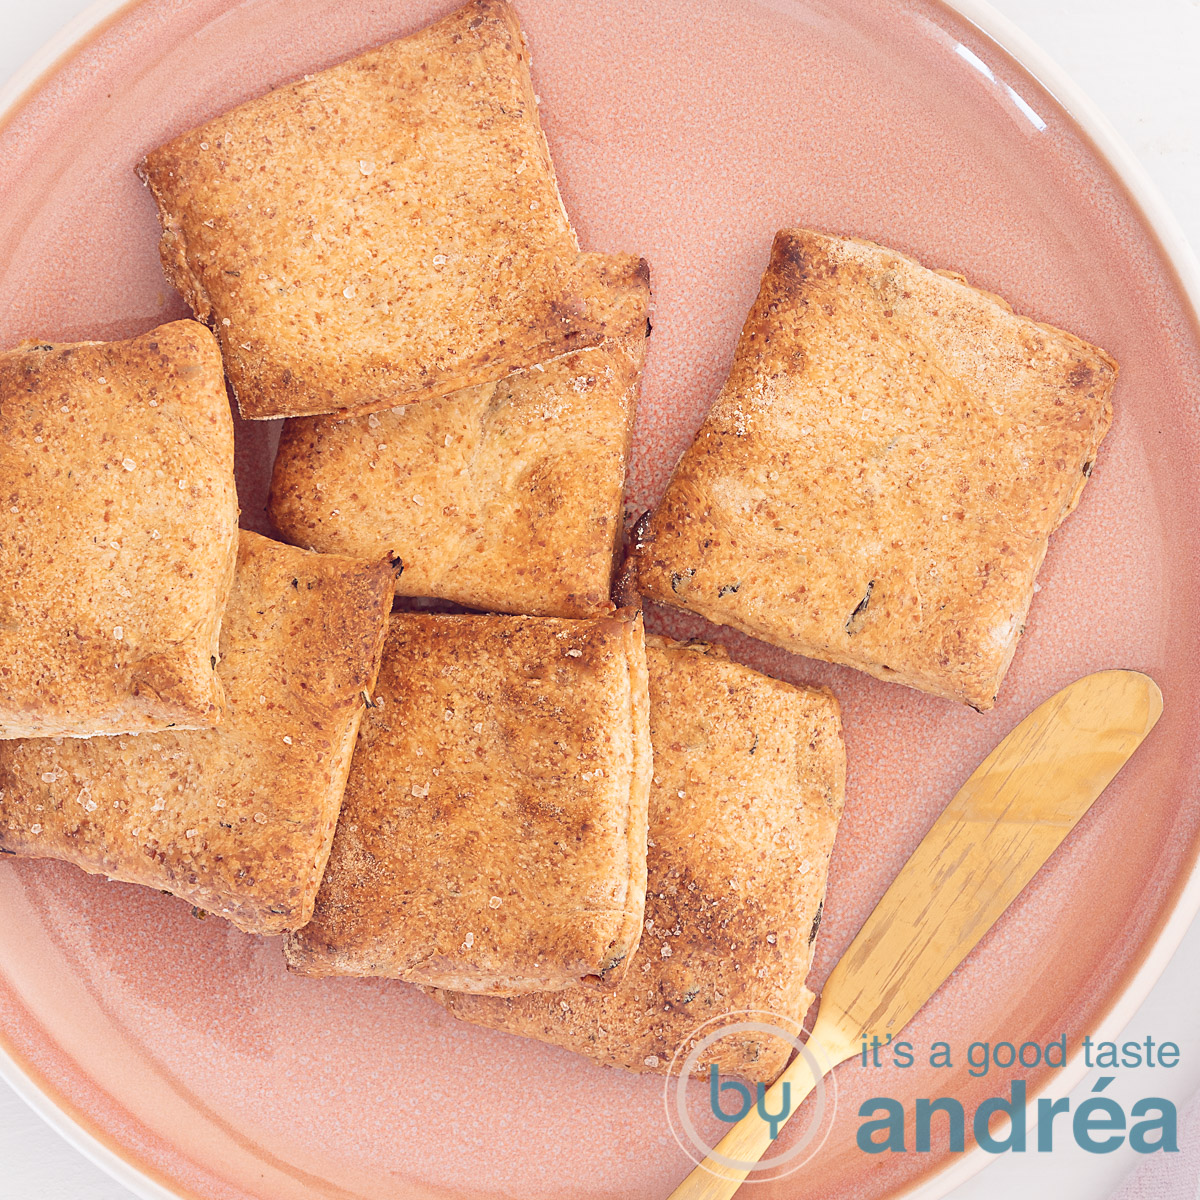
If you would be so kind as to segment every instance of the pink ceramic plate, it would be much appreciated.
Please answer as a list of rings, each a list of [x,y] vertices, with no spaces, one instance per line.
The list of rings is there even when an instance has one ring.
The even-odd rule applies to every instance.
[[[1190,261],[1118,147],[1076,98],[1064,104],[962,13],[922,0],[518,0],[565,199],[587,249],[640,251],[652,264],[657,306],[630,492],[631,510],[651,504],[721,381],[777,226],[802,224],[875,238],[1002,293],[1020,309],[1103,344],[1121,363],[1114,424],[1081,507],[1054,540],[1028,626],[996,709],[986,715],[718,633],[743,660],[795,679],[830,682],[843,700],[852,778],[814,971],[818,985],[907,855],[974,764],[1034,704],[1076,676],[1111,665],[1144,669],[1162,684],[1166,714],[1146,745],[1044,872],[916,1021],[913,1038],[1043,1040],[1117,1025],[1146,990],[1199,901],[1187,879],[1197,855],[1200,637],[1200,339],[1183,282]],[[601,1069],[558,1049],[458,1024],[405,984],[288,978],[276,943],[191,917],[184,903],[49,863],[0,863],[0,1020],[9,1077],[71,1137],[142,1194],[283,1200],[411,1196],[660,1197],[691,1166],[665,1125],[660,1079]],[[430,21],[453,1],[143,0],[98,23],[12,107],[0,132],[0,342],[123,336],[184,313],[157,266],[154,206],[132,172],[143,150],[240,100]],[[839,1072],[840,1101],[823,1149],[803,1170],[761,1194],[875,1198],[920,1185],[934,1193],[979,1161],[920,1154],[866,1160],[853,1141],[863,1097],[957,1094],[969,1103],[1006,1089],[1006,1080],[934,1077],[918,1068],[869,1078],[852,1063]],[[239,427],[245,520],[259,526],[272,428]],[[653,616],[676,632],[698,623]],[[1054,73],[1020,46],[1043,80]]]

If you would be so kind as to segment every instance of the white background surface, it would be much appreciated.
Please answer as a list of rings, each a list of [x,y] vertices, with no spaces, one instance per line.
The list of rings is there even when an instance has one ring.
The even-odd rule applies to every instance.
[[[1200,240],[1200,0],[993,0],[994,5],[1042,46],[1092,98],[1128,142],[1166,198],[1195,248]],[[105,1175],[46,1126],[0,1080],[0,1196],[5,1200],[131,1200],[131,1193]],[[1194,926],[1153,992],[1131,1022],[1126,1036],[1176,1041],[1182,1050],[1181,1064],[1173,1070],[1122,1072],[1107,1094],[1129,1105],[1149,1093],[1174,1099],[1182,1110],[1200,1088],[1200,924]],[[1139,1156],[1127,1150],[1104,1156],[1085,1154],[1061,1137],[1054,1155],[1004,1155],[954,1193],[954,1200],[1009,1200],[1014,1196],[1060,1200],[1106,1200],[1137,1164]],[[86,7],[84,0],[0,0],[0,81],[6,80],[27,58]],[[1072,1111],[1092,1083],[1094,1072],[1072,1096]],[[1200,1196],[1200,1180],[1186,1180],[1187,1194]]]

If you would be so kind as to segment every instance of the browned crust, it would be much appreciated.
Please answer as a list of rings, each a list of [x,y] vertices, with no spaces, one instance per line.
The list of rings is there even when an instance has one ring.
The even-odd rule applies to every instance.
[[[224,701],[213,663],[236,556],[237,502],[234,482],[232,422],[217,343],[202,325],[179,320],[123,342],[55,345],[35,342],[0,355],[0,738],[91,735],[211,726],[220,718]]]
[[[645,713],[644,646],[639,613],[588,620],[393,613],[374,706],[364,720],[335,841],[311,923],[284,943],[289,968],[313,975],[376,975],[497,994],[594,982],[624,970],[637,941],[644,904],[645,815],[648,763],[646,737],[632,726]]]
[[[273,934],[307,923],[330,847],[366,693],[374,686],[391,599],[390,566],[312,554],[242,531],[236,578],[222,631],[219,671],[228,699],[228,714],[218,729],[84,739],[33,739],[0,743],[0,849],[9,854],[57,858],[112,878],[169,891],[254,933]]]
[[[248,102],[150,152],[138,169],[158,203],[163,229],[160,249],[164,270],[195,312],[217,332],[241,413],[247,419],[375,411],[477,385],[604,340],[607,293],[624,288],[632,305],[644,280],[644,264],[634,256],[581,254],[560,199],[534,96],[525,45],[513,9],[501,0],[476,0],[413,36],[394,41]]]
[[[745,324],[730,375],[692,446],[686,451],[645,530],[636,565],[638,591],[649,598],[693,611],[797,653],[846,665],[983,709],[991,706],[1023,626],[1049,536],[1076,504],[1109,423],[1116,364],[1105,352],[1064,331],[1015,315],[1003,300],[873,243],[797,229],[778,233],[758,297]]]
[[[576,352],[506,379],[419,404],[340,421],[326,416],[286,422],[275,462],[269,508],[274,523],[291,542],[321,551],[400,558],[397,594],[441,598],[473,608],[519,614],[582,617],[613,609],[609,597],[621,524],[625,481],[646,341],[649,286],[641,288],[641,302],[600,347]]]
[[[784,1025],[801,1023],[813,998],[805,985],[825,886],[829,858],[844,799],[845,759],[837,700],[824,689],[797,688],[730,661],[720,648],[647,638],[654,765],[648,844],[648,887],[642,943],[624,981],[600,989],[500,998],[434,991],[454,1016],[558,1044],[606,1063],[638,1071],[667,1071],[677,1050],[686,1055],[698,1027],[711,1018],[743,1009],[774,1013]],[[769,1082],[781,1071],[792,1047],[777,1039],[751,1035],[720,1040],[697,1072],[703,1077],[714,1060],[722,1072]]]

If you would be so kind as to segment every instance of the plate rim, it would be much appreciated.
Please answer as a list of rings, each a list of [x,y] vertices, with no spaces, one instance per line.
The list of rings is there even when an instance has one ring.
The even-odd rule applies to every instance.
[[[1173,271],[1195,329],[1200,330],[1200,260],[1158,186],[1111,121],[1061,66],[1029,35],[986,0],[936,0],[939,4],[963,17],[1004,50],[1050,94],[1093,145],[1095,152],[1112,170]],[[1169,911],[1140,945],[1141,958],[1089,1031],[1094,1041],[1113,1040],[1124,1030],[1165,970],[1200,911],[1200,842],[1198,838],[1190,848],[1191,866],[1176,885],[1176,895]],[[894,1200],[939,1200],[977,1174],[995,1158],[976,1145],[964,1155],[948,1161],[914,1186],[894,1194]],[[1054,1100],[1067,1097],[1088,1073],[1081,1046],[1038,1094]]]
[[[939,6],[964,19],[1009,56],[1051,94],[1126,191],[1132,205],[1161,250],[1190,311],[1193,326],[1200,337],[1200,261],[1160,189],[1109,118],[1045,49],[987,0],[935,0]],[[88,1127],[91,1123],[18,1056],[0,1032],[0,1077],[66,1142],[142,1200],[198,1200],[194,1194],[160,1180],[152,1166],[139,1162],[114,1140]],[[1169,911],[1139,948],[1142,956],[1089,1031],[1094,1040],[1111,1040],[1122,1032],[1162,974],[1200,911],[1200,841],[1198,837],[1190,850],[1191,865],[1180,878]],[[44,43],[0,88],[0,130],[48,77],[67,64],[103,28],[139,6],[143,0],[95,0]],[[940,1200],[995,1159],[975,1144],[966,1154],[950,1158],[919,1181],[889,1194],[890,1200]],[[1038,1093],[1054,1100],[1068,1095],[1088,1073],[1080,1048]]]

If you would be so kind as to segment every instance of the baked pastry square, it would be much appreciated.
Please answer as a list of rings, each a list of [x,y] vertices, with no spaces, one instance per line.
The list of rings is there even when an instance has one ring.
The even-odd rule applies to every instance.
[[[1002,299],[870,242],[787,229],[777,234],[760,292],[745,324],[728,379],[642,534],[635,575],[640,592],[803,655],[843,664],[978,708],[991,707],[1022,630],[1050,535],[1077,503],[1110,420],[1116,365],[1108,355],[1067,332],[1016,315]]]
[[[614,558],[621,535],[624,486],[646,340],[649,287],[627,325],[597,347],[575,352],[525,372],[419,404],[339,421],[329,417],[296,419],[285,424],[274,469],[269,512],[288,541],[322,551],[399,558],[404,566],[396,584],[398,595],[443,598],[472,608],[520,614],[578,617],[609,610]]]
[[[179,320],[123,342],[28,345],[0,355],[0,739],[40,736],[85,736],[215,725],[222,712],[222,691],[214,666],[220,623],[235,566],[237,523],[232,420],[217,343],[201,324]]]
[[[644,267],[636,256],[581,254],[561,201],[532,86],[526,47],[514,12],[503,0],[476,0],[426,29],[255,99],[152,151],[138,168],[158,203],[163,230],[160,248],[164,269],[198,316],[216,330],[243,417],[256,418],[383,409],[479,384],[603,340],[607,294],[624,286],[633,305],[644,282]]]
[[[827,690],[792,686],[735,663],[720,648],[650,637],[647,648],[654,770],[649,805],[648,870],[645,926],[639,949],[625,977],[610,988],[504,999],[437,990],[434,994],[456,1017],[568,1047],[603,1063],[639,1071],[668,1072],[678,1048],[686,1055],[701,1024],[732,1011],[768,1012],[799,1028],[814,997],[805,984],[822,907],[830,855],[844,800],[845,760],[838,703]],[[745,1034],[716,1041],[697,1073],[705,1077],[712,1061],[724,1072],[762,1081],[774,1080],[789,1059],[792,1044],[771,1036]]]
[[[640,614],[624,610],[610,617],[582,620],[501,616],[392,614],[374,706],[365,718],[333,847],[311,923],[284,942],[289,967],[304,974],[385,976],[491,994],[560,988],[622,974],[639,939],[645,895],[646,809],[650,768],[644,639]]]
[[[304,552],[243,531],[235,581],[221,634],[220,672],[229,711],[218,729],[84,739],[33,739],[0,743],[0,853],[63,859],[94,873],[170,891],[252,933],[275,934],[308,921],[332,839],[357,730],[377,671],[392,593],[390,566]]]

